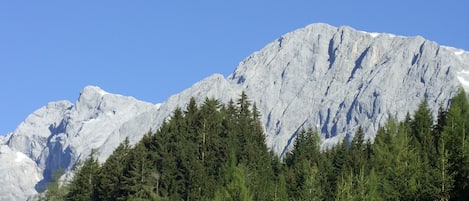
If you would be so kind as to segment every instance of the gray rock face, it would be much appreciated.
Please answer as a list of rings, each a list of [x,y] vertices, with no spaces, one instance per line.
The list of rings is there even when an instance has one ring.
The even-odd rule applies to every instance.
[[[5,186],[0,191],[0,200],[25,200],[44,188],[47,181],[51,179],[52,174],[60,168],[68,174],[72,172],[73,166],[77,161],[85,159],[90,153],[92,149],[96,149],[99,159],[102,163],[127,136],[132,144],[136,142],[149,130],[154,123],[154,117],[159,106],[137,100],[133,98],[107,93],[97,87],[86,87],[81,93],[79,99],[75,104],[65,101],[53,102],[31,114],[16,130],[4,139],[0,156],[0,179],[1,184]],[[11,164],[11,158],[18,162]]]
[[[426,99],[435,113],[440,105],[447,106],[450,99],[461,86],[469,90],[469,52],[439,45],[420,37],[405,37],[388,34],[367,33],[355,30],[349,27],[335,27],[325,24],[314,24],[284,35],[259,51],[254,53],[239,64],[238,68],[224,81],[218,74],[202,81],[185,91],[170,98],[161,108],[185,104],[190,96],[200,97],[216,97],[225,102],[230,98],[237,98],[243,89],[257,105],[261,113],[267,137],[267,143],[276,153],[283,154],[288,148],[295,136],[294,133],[305,126],[316,128],[321,134],[324,146],[331,146],[347,135],[353,135],[360,124],[365,129],[367,137],[373,139],[376,131],[388,118],[395,117],[402,120],[407,112],[413,112],[422,99]]]
[[[283,152],[288,144],[294,132],[304,125],[315,127],[321,132],[325,145],[334,144],[348,134],[353,135],[359,125],[363,125],[368,137],[373,138],[376,130],[390,117],[403,118],[407,112],[412,112],[422,99],[426,98],[435,112],[441,103],[444,107],[466,78],[469,67],[469,52],[442,47],[421,37],[401,37],[388,34],[364,33],[348,27],[334,27],[324,24],[315,24],[285,35],[244,60],[229,78],[229,82],[243,88],[251,98],[259,103],[268,136],[268,143],[277,152]]]
[[[276,153],[283,154],[295,138],[295,133],[303,127],[312,127],[320,131],[324,146],[331,146],[347,135],[353,135],[359,125],[363,126],[369,139],[373,139],[375,131],[391,116],[402,120],[406,113],[414,111],[421,100],[426,99],[435,113],[440,105],[446,106],[460,86],[469,92],[469,52],[449,47],[444,47],[420,37],[406,37],[357,31],[349,27],[334,27],[324,24],[314,24],[282,36],[242,61],[233,73],[226,78],[218,74],[208,77],[182,92],[171,97],[164,103],[155,105],[119,95],[109,94],[96,87],[86,87],[75,104],[65,101],[51,103],[30,115],[13,133],[1,139],[0,168],[0,183],[4,188],[0,189],[0,200],[25,200],[36,192],[57,168],[63,168],[70,174],[75,162],[88,156],[92,148],[97,150],[99,160],[103,162],[126,136],[134,144],[151,128],[156,129],[177,106],[185,107],[191,96],[201,103],[206,97],[219,99],[223,102],[238,98],[241,91],[245,91],[251,100],[256,103],[261,113],[268,144]],[[20,181],[14,178],[25,178]]]

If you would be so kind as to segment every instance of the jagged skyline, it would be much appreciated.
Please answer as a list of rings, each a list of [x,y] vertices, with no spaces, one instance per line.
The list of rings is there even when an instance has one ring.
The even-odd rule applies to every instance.
[[[0,163],[2,183],[13,183],[0,194],[9,200],[24,200],[15,198],[31,196],[59,167],[65,170],[67,175],[72,172],[75,162],[87,156],[94,149],[102,162],[126,136],[131,144],[135,143],[149,130],[156,130],[177,107],[185,107],[192,96],[199,103],[210,97],[225,103],[237,98],[243,90],[259,111],[259,118],[266,133],[265,144],[276,153],[282,156],[294,142],[297,131],[306,127],[315,127],[320,133],[322,146],[329,147],[347,137],[353,136],[359,126],[363,128],[365,138],[372,139],[379,126],[392,116],[402,120],[408,111],[414,110],[419,102],[425,97],[429,104],[429,109],[436,115],[439,106],[445,106],[461,86],[468,92],[469,68],[469,52],[439,45],[422,37],[405,37],[388,34],[367,33],[347,26],[336,27],[322,23],[315,23],[285,34],[243,60],[231,76],[226,77],[220,74],[215,74],[202,80],[158,105],[140,101],[132,97],[113,94],[93,85],[84,88],[76,102],[63,101],[51,102],[27,118],[14,133],[1,140],[0,161],[16,161]],[[27,178],[18,183],[17,178]]]
[[[87,85],[97,85],[108,91],[133,96],[139,99],[155,103],[164,101],[171,95],[179,92],[211,74],[218,73],[228,76],[244,58],[285,33],[315,22],[323,22],[338,26],[347,25],[363,31],[384,32],[408,36],[420,35],[439,44],[469,50],[469,14],[464,10],[469,6],[467,2],[441,2],[409,1],[377,2],[370,1],[338,2],[324,2],[294,1],[282,4],[263,1],[209,2],[152,2],[128,3],[112,1],[92,2],[57,2],[53,3],[37,2],[26,4],[8,1],[0,3],[0,21],[3,26],[0,35],[0,60],[1,72],[0,97],[3,101],[0,107],[0,136],[14,129],[32,112],[51,101],[66,100],[74,101],[78,96],[77,92]]]

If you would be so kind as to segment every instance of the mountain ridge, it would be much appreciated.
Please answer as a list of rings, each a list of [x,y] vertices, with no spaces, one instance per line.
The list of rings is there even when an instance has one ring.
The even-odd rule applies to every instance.
[[[26,173],[19,171],[17,167],[22,164],[39,177],[39,181],[32,179],[16,186],[10,183],[19,182],[12,179],[0,182],[6,187],[0,194],[0,200],[24,200],[42,188],[57,168],[63,168],[70,178],[76,161],[86,158],[92,149],[96,149],[99,161],[103,162],[112,151],[126,136],[132,143],[136,143],[147,131],[157,129],[176,107],[184,107],[192,96],[200,103],[206,98],[216,98],[225,103],[238,97],[241,91],[245,91],[249,97],[258,107],[266,134],[266,144],[279,155],[285,153],[295,138],[295,132],[304,127],[312,127],[320,131],[324,147],[333,145],[344,137],[354,135],[355,129],[360,125],[364,127],[368,138],[372,139],[375,131],[390,117],[403,118],[407,112],[414,110],[422,99],[427,99],[435,115],[438,105],[447,106],[459,86],[469,91],[469,53],[459,49],[439,45],[420,36],[412,37],[397,36],[392,34],[362,32],[346,26],[336,27],[321,23],[307,26],[285,34],[241,61],[233,73],[227,76],[215,74],[196,83],[189,88],[170,97],[162,104],[152,104],[129,97],[109,93],[95,86],[84,87],[75,103],[64,101],[52,102],[34,112],[12,133],[0,140],[2,147],[0,161],[19,160],[18,165],[0,167],[6,179],[10,170],[18,177],[28,177]],[[17,157],[23,154],[28,158]]]

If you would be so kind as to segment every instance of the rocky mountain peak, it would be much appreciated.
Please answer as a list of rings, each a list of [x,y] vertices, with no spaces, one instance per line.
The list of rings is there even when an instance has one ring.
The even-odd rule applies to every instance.
[[[364,128],[367,138],[373,139],[375,131],[391,116],[402,120],[406,113],[414,111],[421,100],[426,99],[435,114],[440,105],[447,106],[459,87],[469,90],[469,52],[454,48],[441,46],[420,36],[406,37],[383,33],[370,33],[356,30],[348,26],[336,27],[325,24],[313,24],[284,35],[268,44],[242,61],[233,73],[226,78],[222,75],[215,74],[172,96],[162,104],[153,104],[137,100],[132,97],[112,94],[92,85],[84,88],[75,104],[67,101],[52,102],[34,112],[11,134],[1,139],[0,168],[0,182],[4,188],[0,189],[0,200],[25,200],[44,185],[58,168],[63,168],[68,175],[77,161],[85,159],[93,149],[97,150],[99,161],[103,162],[126,137],[133,144],[138,142],[144,134],[159,127],[176,107],[185,107],[192,96],[200,103],[206,98],[215,98],[225,103],[231,99],[236,100],[243,90],[260,111],[268,146],[279,155],[283,155],[289,148],[301,128],[312,127],[320,133],[324,147],[333,145],[347,136],[353,136],[360,125]],[[21,183],[13,178],[25,178]],[[18,171],[18,166],[29,171]]]
[[[96,149],[98,158],[102,163],[127,136],[132,143],[137,142],[143,134],[149,131],[154,124],[154,117],[160,105],[139,101],[132,97],[113,94],[106,92],[98,87],[89,86],[84,88],[75,104],[65,101],[52,102],[34,112],[25,119],[12,134],[6,136],[2,150],[1,165],[0,177],[6,178],[4,184],[12,183],[11,188],[6,185],[8,190],[0,192],[0,200],[24,200],[34,192],[40,191],[51,178],[52,174],[60,168],[70,174],[77,161],[86,159],[92,149]],[[10,159],[18,156],[24,156],[18,163],[8,163]],[[19,171],[17,165],[24,166],[30,166],[31,171]],[[19,183],[12,180],[17,177],[25,180]],[[34,174],[39,175],[31,179],[32,170],[35,170]]]
[[[230,82],[246,90],[248,95],[255,101],[262,103],[258,105],[263,115],[268,142],[276,152],[283,153],[295,138],[294,133],[303,126],[316,128],[321,134],[326,146],[333,145],[346,136],[354,135],[356,127],[363,126],[368,138],[372,138],[376,130],[390,117],[403,118],[407,112],[413,111],[421,100],[426,99],[431,105],[435,113],[440,104],[445,106],[461,85],[461,78],[469,67],[469,58],[455,55],[468,55],[465,51],[457,51],[442,47],[419,36],[407,37],[386,34],[368,33],[344,26],[338,28],[324,24],[314,24],[284,35],[242,61],[233,74],[227,78]]]

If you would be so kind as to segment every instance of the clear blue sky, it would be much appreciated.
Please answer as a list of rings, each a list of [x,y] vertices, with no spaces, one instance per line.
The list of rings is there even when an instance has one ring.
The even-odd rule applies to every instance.
[[[420,35],[441,44],[469,50],[469,2],[464,0],[428,1],[421,0],[367,1],[362,0],[348,1],[251,1],[242,0],[232,1],[167,1],[139,0],[57,1],[0,1],[0,135],[15,129],[30,113],[52,101],[65,100],[75,102],[81,89],[87,85],[97,85],[107,91],[131,96],[154,103],[163,102],[171,95],[179,92],[211,74],[220,73],[226,76],[232,72],[240,61],[273,40],[286,33],[313,23],[322,22],[337,26],[346,25],[369,32],[386,32],[408,36]]]

